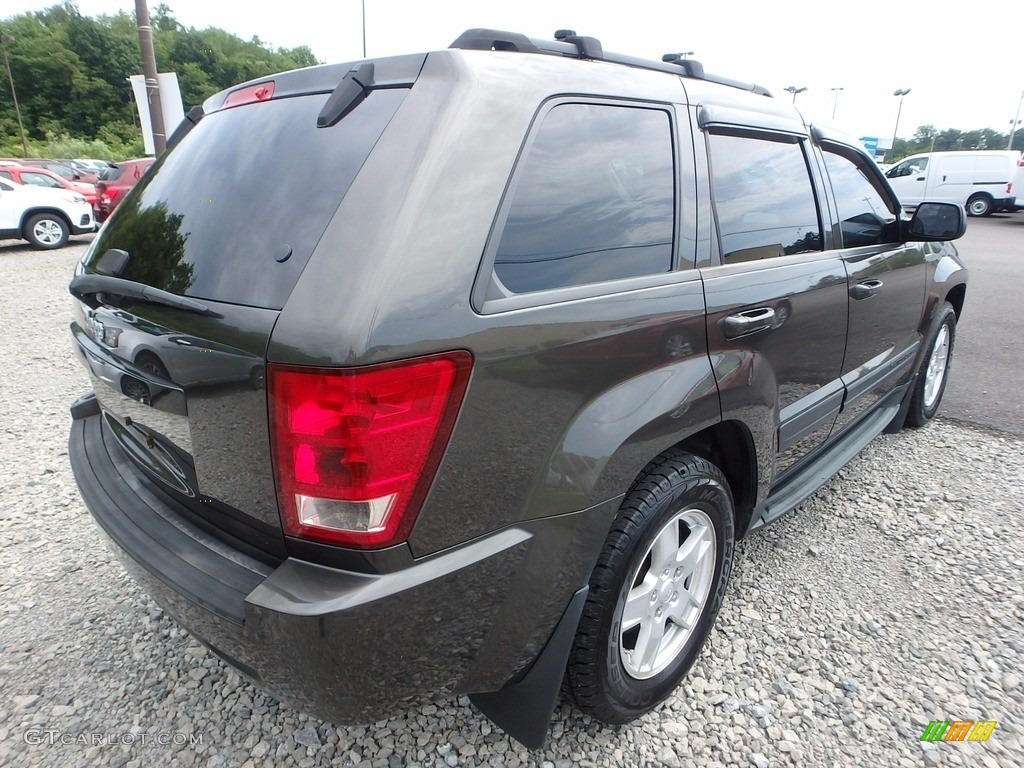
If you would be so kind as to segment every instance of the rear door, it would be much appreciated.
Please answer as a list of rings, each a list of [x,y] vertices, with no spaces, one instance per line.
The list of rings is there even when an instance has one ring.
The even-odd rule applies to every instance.
[[[702,115],[711,170],[711,193],[718,232],[718,265],[702,270],[707,306],[708,349],[716,369],[724,417],[762,421],[764,431],[774,435],[775,476],[785,472],[826,440],[843,400],[841,369],[847,334],[847,300],[846,275],[841,256],[830,248],[829,231],[823,231],[819,209],[820,190],[810,175],[808,140],[800,124],[775,121],[763,128],[757,115],[748,116],[748,125],[736,125],[743,118],[728,114],[720,125],[715,114],[705,109]]]
[[[822,155],[839,224],[838,238],[842,245],[841,257],[848,274],[849,286],[849,338],[842,370],[842,379],[847,391],[843,409],[836,423],[837,431],[853,423],[898,384],[909,380],[921,339],[921,328],[926,286],[925,243],[900,243],[899,204],[892,197],[872,160],[857,150],[837,143],[822,144]]]

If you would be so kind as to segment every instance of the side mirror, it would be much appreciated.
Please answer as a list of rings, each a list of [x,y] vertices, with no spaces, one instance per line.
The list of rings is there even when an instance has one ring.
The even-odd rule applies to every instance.
[[[966,218],[963,208],[957,204],[936,202],[922,202],[916,209],[909,225],[909,241],[948,241],[960,238],[964,234],[966,227]]]

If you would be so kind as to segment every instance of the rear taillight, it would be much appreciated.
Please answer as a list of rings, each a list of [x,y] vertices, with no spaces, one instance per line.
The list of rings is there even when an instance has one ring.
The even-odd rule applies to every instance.
[[[382,548],[398,543],[407,538],[434,476],[458,413],[472,366],[470,352],[456,351],[422,358],[353,369],[326,369],[269,364],[267,369],[270,418],[279,504],[286,535],[359,548]]]

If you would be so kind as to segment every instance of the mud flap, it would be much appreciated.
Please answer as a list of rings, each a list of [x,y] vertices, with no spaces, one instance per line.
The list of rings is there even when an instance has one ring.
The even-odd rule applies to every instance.
[[[510,736],[532,750],[540,749],[545,742],[554,708],[557,702],[568,658],[589,590],[589,586],[585,586],[574,594],[548,642],[526,674],[498,691],[470,694],[469,698],[478,709]]]
[[[894,434],[899,432],[903,429],[913,396],[914,390],[917,380],[919,374],[915,374],[911,380],[903,397],[898,412],[887,426],[883,430],[883,434]]]

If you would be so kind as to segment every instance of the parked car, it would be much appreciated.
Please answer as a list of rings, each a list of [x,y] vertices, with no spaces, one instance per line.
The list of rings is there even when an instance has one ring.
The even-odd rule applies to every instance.
[[[24,158],[18,161],[20,165],[34,166],[46,169],[64,178],[69,181],[75,181],[95,184],[98,178],[98,174],[92,171],[76,169],[62,162],[49,159],[31,158]]]
[[[155,158],[142,158],[119,162],[100,172],[100,176],[96,186],[99,199],[98,206],[98,218],[101,222],[107,219],[125,196],[135,185],[153,163]]]
[[[905,207],[912,209],[923,200],[941,200],[964,205],[969,216],[986,216],[995,211],[1015,209],[1014,194],[1008,189],[1021,156],[1021,152],[1005,150],[995,151],[972,150],[924,153],[913,155],[901,161],[886,172],[890,184]]]
[[[965,231],[964,211],[955,204],[921,202],[910,219],[858,139],[805,123],[791,104],[758,86],[716,77],[690,59],[646,61],[605,52],[598,40],[563,31],[551,42],[493,30],[469,30],[444,51],[297,70],[250,82],[211,97],[124,201],[84,255],[73,278],[73,346],[91,374],[93,390],[73,405],[69,456],[85,504],[127,567],[157,601],[216,653],[277,696],[333,722],[373,722],[437,689],[464,695],[515,738],[534,748],[542,744],[561,685],[579,708],[605,723],[629,722],[668,698],[698,657],[725,596],[737,541],[791,511],[882,431],[925,425],[939,410],[966,292],[967,273],[951,243]],[[105,318],[118,310],[190,341],[158,370],[112,348]],[[105,369],[145,383],[134,397]],[[222,380],[210,371],[211,349],[225,354]],[[177,370],[203,370],[201,387]],[[282,195],[282,177],[303,181]]]
[[[63,189],[82,196],[89,205],[95,209],[97,202],[97,193],[94,185],[83,182],[72,182],[41,167],[2,165],[0,169],[0,178],[5,178],[21,184],[56,189]]]
[[[38,249],[55,249],[65,245],[71,234],[83,234],[95,231],[96,225],[91,208],[82,195],[65,190],[23,185],[0,177],[0,239],[25,239]]]
[[[97,174],[102,171],[110,167],[112,164],[107,161],[92,159],[68,159],[59,161],[78,171]]]

